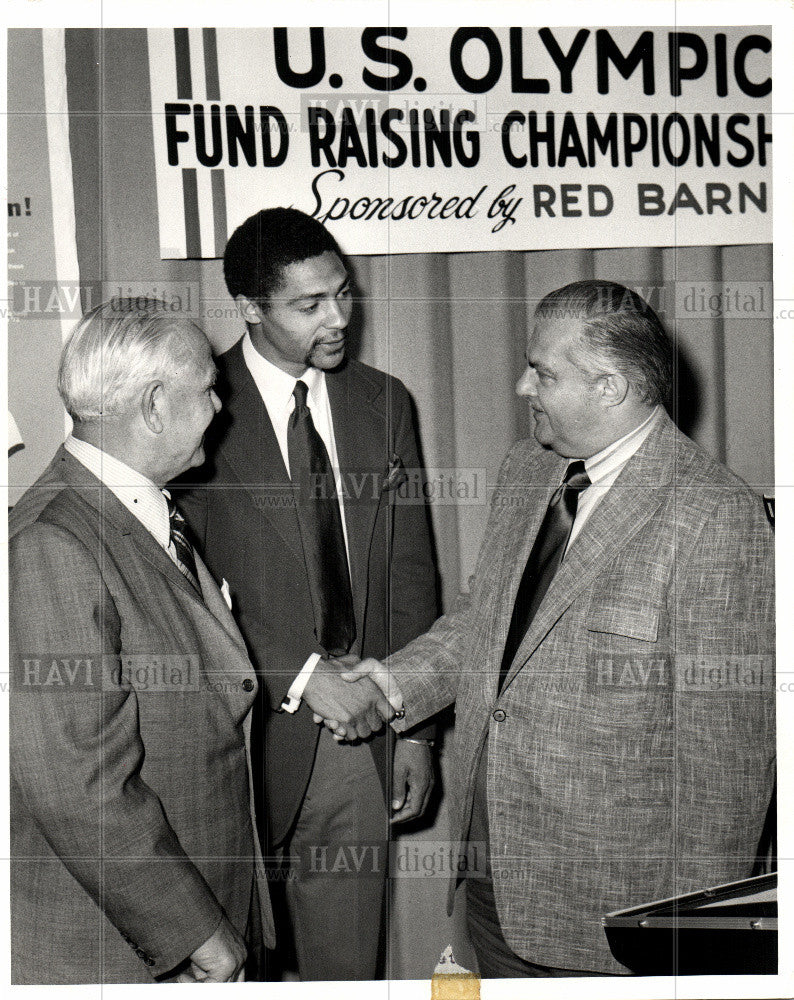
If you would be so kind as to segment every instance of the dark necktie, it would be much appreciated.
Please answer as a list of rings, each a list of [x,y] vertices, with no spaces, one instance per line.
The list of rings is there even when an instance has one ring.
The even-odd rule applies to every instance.
[[[576,460],[569,465],[562,483],[551,498],[530,554],[518,589],[502,660],[499,687],[500,691],[520,645],[562,560],[575,519],[579,495],[591,482],[585,470],[584,461]]]
[[[294,390],[295,408],[289,419],[287,436],[290,473],[296,498],[300,531],[315,615],[315,633],[321,646],[331,655],[340,655],[348,652],[355,638],[355,627],[351,586],[340,511],[333,470],[324,444],[314,425],[307,403],[307,385],[297,380]]]
[[[186,521],[174,503],[168,490],[161,490],[167,502],[168,508],[170,528],[170,540],[174,545],[177,567],[200,595],[202,593],[199,582],[193,549],[186,535]]]

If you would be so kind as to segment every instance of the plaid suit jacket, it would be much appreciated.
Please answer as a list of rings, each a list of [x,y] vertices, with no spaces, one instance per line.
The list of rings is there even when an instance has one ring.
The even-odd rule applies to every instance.
[[[197,559],[203,602],[150,534],[89,471],[61,448],[48,469],[13,509],[10,528],[11,810],[11,890],[12,982],[20,983],[150,982],[171,969],[214,933],[223,913],[244,934],[256,883],[265,938],[273,946],[269,897],[251,809],[248,737],[257,679],[236,626],[204,563]]]
[[[545,965],[615,973],[626,971],[611,955],[599,919],[609,911],[750,875],[773,784],[774,752],[774,635],[773,540],[759,498],[741,481],[679,432],[665,414],[593,511],[569,549],[515,657],[501,694],[497,693],[500,664],[518,584],[549,499],[561,477],[566,461],[526,440],[516,443],[502,466],[470,592],[428,632],[388,661],[406,701],[406,727],[452,702],[456,704],[452,798],[461,839],[468,828],[476,766],[481,748],[488,739],[488,809],[496,903],[506,941],[522,958]]]

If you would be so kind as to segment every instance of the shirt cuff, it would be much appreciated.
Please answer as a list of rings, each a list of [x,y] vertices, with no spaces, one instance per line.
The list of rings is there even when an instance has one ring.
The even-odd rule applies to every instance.
[[[291,685],[285,698],[280,707],[282,711],[293,714],[299,710],[304,690],[317,664],[321,658],[321,654],[314,653],[309,656],[301,670]]]

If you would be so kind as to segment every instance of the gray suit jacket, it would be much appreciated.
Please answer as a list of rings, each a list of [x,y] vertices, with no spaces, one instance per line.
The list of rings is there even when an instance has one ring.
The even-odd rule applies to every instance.
[[[244,933],[256,885],[266,939],[272,946],[272,918],[251,808],[248,730],[257,679],[236,626],[206,567],[197,559],[203,602],[147,530],[78,462],[61,448],[48,469],[13,509],[10,528],[11,826],[12,981],[18,983],[148,982],[172,969],[215,931],[223,913]]]
[[[517,653],[501,694],[497,694],[500,662],[519,581],[550,496],[561,477],[566,461],[526,440],[515,445],[502,467],[470,592],[428,632],[388,661],[406,698],[406,726],[456,701],[453,798],[462,838],[468,828],[476,763],[485,738],[489,742],[488,807],[496,902],[507,943],[523,958],[545,965],[608,972],[626,971],[611,956],[599,919],[605,912],[750,875],[771,792],[774,756],[774,640],[773,543],[760,500],[744,484],[679,432],[665,414],[594,511],[569,549]]]

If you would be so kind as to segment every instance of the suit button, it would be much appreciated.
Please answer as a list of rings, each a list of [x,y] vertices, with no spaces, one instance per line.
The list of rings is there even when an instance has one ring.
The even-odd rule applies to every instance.
[[[501,709],[497,709],[492,713],[492,718],[497,722],[501,722],[505,721],[506,717],[506,712]]]
[[[243,689],[247,692],[251,692],[254,688],[254,681],[250,678],[245,678],[242,683]]]

